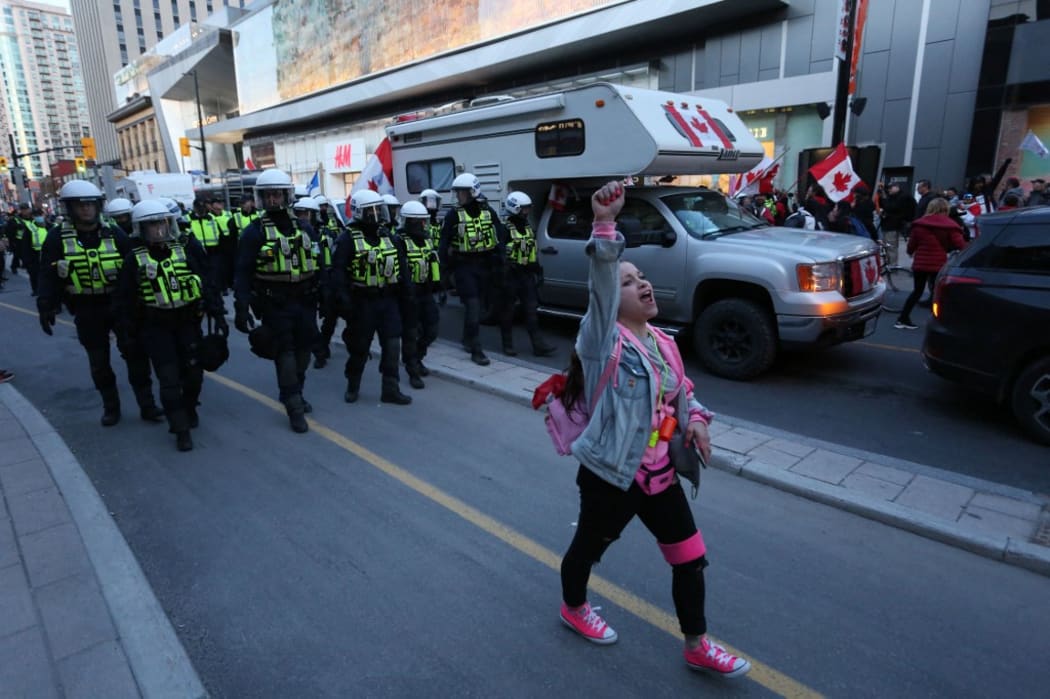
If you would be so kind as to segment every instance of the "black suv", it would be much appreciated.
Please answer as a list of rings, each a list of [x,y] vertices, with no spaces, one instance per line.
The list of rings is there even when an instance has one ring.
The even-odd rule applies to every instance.
[[[1008,405],[1025,429],[1037,440],[1050,445],[1050,206],[1000,212],[979,218],[980,235],[967,249],[950,259],[938,275],[934,292],[933,315],[927,328],[922,352],[927,368],[938,375],[992,393],[1000,403]]]

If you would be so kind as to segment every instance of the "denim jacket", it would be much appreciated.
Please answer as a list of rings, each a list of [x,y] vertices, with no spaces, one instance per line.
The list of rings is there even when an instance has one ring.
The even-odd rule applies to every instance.
[[[584,376],[584,398],[592,408],[590,422],[572,446],[573,456],[599,477],[625,491],[629,488],[639,468],[650,437],[658,387],[649,361],[641,355],[632,342],[621,341],[617,320],[620,297],[619,260],[624,248],[624,239],[616,234],[612,224],[595,223],[587,250],[590,260],[589,306],[580,326],[575,348],[582,364]],[[674,348],[675,357],[668,357],[683,375],[684,389],[679,396],[679,414],[688,413],[688,421],[710,421],[714,415],[692,397],[692,384],[684,375],[681,359]],[[619,353],[618,366],[595,402],[594,395],[609,359]]]

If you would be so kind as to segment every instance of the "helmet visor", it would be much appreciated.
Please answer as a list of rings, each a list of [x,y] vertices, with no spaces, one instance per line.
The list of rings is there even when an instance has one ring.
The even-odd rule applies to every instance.
[[[293,198],[293,190],[289,188],[272,187],[268,188],[255,189],[255,202],[258,209],[272,211],[280,209],[284,209],[291,205]]]
[[[156,244],[170,242],[174,241],[176,237],[172,220],[168,217],[158,217],[135,222],[135,231],[142,240],[148,244]]]

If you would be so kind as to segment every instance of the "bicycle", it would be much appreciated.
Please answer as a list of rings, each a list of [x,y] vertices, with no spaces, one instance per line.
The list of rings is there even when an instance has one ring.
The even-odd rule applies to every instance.
[[[914,277],[911,269],[897,264],[891,264],[890,251],[892,246],[884,240],[878,240],[880,261],[880,272],[887,285],[887,291],[884,296],[882,305],[885,310],[891,312],[898,312],[902,310],[907,293],[911,292],[914,287]],[[905,292],[904,297],[898,292]]]

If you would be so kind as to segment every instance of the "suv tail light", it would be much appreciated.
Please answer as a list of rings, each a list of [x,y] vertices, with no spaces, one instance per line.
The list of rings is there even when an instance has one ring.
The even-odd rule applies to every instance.
[[[971,277],[959,275],[946,274],[936,281],[932,309],[934,317],[939,319],[943,308],[942,302],[943,298],[943,291],[946,286],[956,284],[979,285],[983,283],[982,279],[975,277]]]

